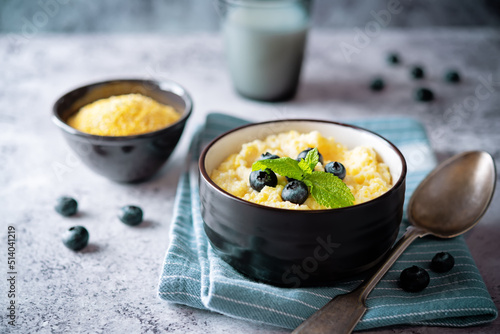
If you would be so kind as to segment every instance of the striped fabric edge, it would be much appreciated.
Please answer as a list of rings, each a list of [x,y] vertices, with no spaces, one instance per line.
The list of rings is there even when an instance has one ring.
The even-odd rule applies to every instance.
[[[185,212],[191,212],[191,200],[189,194],[190,192],[187,173],[183,173],[180,178],[177,188],[176,197],[174,204],[173,218],[169,234],[171,239],[161,269],[161,273],[158,288],[158,297],[164,300],[176,303],[179,303],[201,309],[206,309],[201,300],[199,292],[201,287],[193,289],[187,289],[184,282],[180,279],[171,279],[175,274],[192,279],[196,280],[195,276],[186,276],[188,272],[199,271],[196,267],[192,269],[194,261],[197,261],[197,256],[192,249],[187,249],[180,245],[190,240],[182,229],[192,229],[192,222],[186,222]],[[169,264],[173,262],[180,264],[174,267]],[[193,292],[198,290],[198,294]],[[198,276],[201,277],[201,271]]]

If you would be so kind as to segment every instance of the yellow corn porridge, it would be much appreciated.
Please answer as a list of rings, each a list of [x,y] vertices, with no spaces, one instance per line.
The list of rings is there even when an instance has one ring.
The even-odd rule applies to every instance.
[[[327,208],[318,204],[310,195],[304,203],[300,205],[281,200],[281,193],[288,180],[283,176],[277,175],[279,184],[275,187],[265,186],[259,193],[250,186],[249,177],[253,163],[259,159],[260,155],[266,152],[283,157],[295,158],[303,150],[316,147],[323,156],[325,165],[331,161],[337,161],[342,163],[346,169],[346,175],[343,181],[348,186],[355,198],[354,204],[362,203],[380,196],[392,187],[391,177],[388,166],[378,159],[376,152],[370,147],[357,147],[350,150],[330,137],[326,138],[316,131],[308,133],[300,133],[296,131],[291,131],[269,136],[263,140],[257,140],[244,144],[239,152],[232,154],[221,163],[219,167],[211,173],[211,179],[224,190],[242,199],[267,206],[290,209],[315,210]],[[315,170],[324,171],[323,165],[318,163]]]
[[[105,136],[121,136],[136,135],[155,131],[166,127],[179,119],[181,115],[174,108],[157,102],[151,98],[138,94],[129,94],[125,95],[113,96],[108,98],[98,100],[83,107],[68,119],[68,125],[80,131],[91,134]]]

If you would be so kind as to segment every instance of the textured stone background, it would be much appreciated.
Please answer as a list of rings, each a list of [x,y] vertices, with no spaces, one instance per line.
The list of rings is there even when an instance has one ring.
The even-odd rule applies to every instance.
[[[18,325],[14,330],[5,326],[5,312],[0,310],[0,333],[229,333],[233,334],[255,332],[286,333],[282,329],[229,318],[221,315],[166,303],[155,297],[159,273],[168,243],[175,187],[192,133],[209,111],[222,111],[257,121],[290,117],[308,117],[345,121],[356,118],[392,116],[409,116],[418,119],[426,126],[432,147],[440,159],[465,150],[482,149],[491,153],[500,167],[500,85],[498,12],[492,12],[499,1],[443,1],[431,6],[430,1],[410,2],[401,14],[393,17],[393,25],[374,38],[348,63],[338,47],[342,42],[351,43],[355,35],[354,27],[362,27],[371,20],[369,11],[385,9],[385,2],[374,1],[371,8],[363,0],[355,7],[347,1],[336,1],[349,16],[341,15],[324,1],[317,2],[329,10],[318,14],[332,17],[330,25],[344,23],[344,29],[317,29],[330,19],[319,20],[310,37],[300,89],[295,100],[280,104],[262,103],[243,99],[234,93],[226,68],[221,40],[216,31],[204,33],[199,30],[216,30],[216,15],[209,14],[213,5],[206,0],[186,1],[197,6],[188,7],[179,1],[146,1],[138,8],[120,7],[117,1],[93,2],[68,1],[46,24],[25,35],[22,30],[23,17],[29,22],[41,8],[36,2],[2,0],[0,4],[1,21],[0,52],[0,255],[0,273],[6,273],[5,249],[7,225],[14,225],[17,231],[18,291]],[[167,78],[179,82],[189,90],[194,98],[195,110],[178,147],[160,174],[147,182],[135,185],[116,184],[94,174],[81,164],[50,120],[51,104],[62,94],[75,87],[94,81],[124,77]],[[467,234],[466,239],[496,305],[500,307],[500,244],[500,186],[489,210],[477,227]],[[423,64],[429,76],[422,82],[435,90],[437,98],[433,103],[416,103],[411,92],[419,83],[408,79],[408,66],[415,63]],[[487,326],[463,329],[417,327],[382,329],[375,333],[499,333],[500,324],[498,320]],[[90,231],[90,244],[83,252],[73,253],[61,244],[60,235],[68,226],[85,225]],[[137,228],[126,227],[115,218],[116,210],[124,204],[139,204],[145,211],[146,221]],[[74,196],[80,202],[80,212],[76,217],[64,218],[53,212],[54,199],[63,194]],[[458,68],[464,79],[458,86],[443,84],[441,73],[450,66]],[[471,111],[464,104],[476,97],[476,89],[485,82],[492,82],[488,96],[479,100]],[[373,93],[366,86],[374,75],[384,75],[388,85],[383,92]],[[384,56],[391,50],[399,51],[403,59],[403,66],[387,67]],[[7,283],[3,277],[0,281],[0,308],[4,309]],[[416,28],[414,23],[431,19],[433,27]],[[44,34],[43,30],[79,32],[75,34]],[[441,28],[439,22],[452,26],[460,24],[468,28]],[[182,34],[161,34],[180,30],[180,22],[185,23]],[[67,166],[64,173],[56,173],[55,165]],[[189,19],[195,11],[200,21]],[[178,20],[166,20],[169,14]],[[98,34],[81,34],[90,31]],[[107,34],[118,31],[124,34]]]
[[[40,31],[77,33],[100,32],[136,33],[141,32],[166,32],[170,33],[204,31],[215,31],[218,27],[218,18],[216,9],[216,0],[147,0],[135,1],[113,0],[99,1],[77,0],[1,0],[0,5],[0,32],[20,32],[26,25],[26,21],[41,23],[36,28]],[[493,27],[500,27],[500,0],[443,0],[439,1],[427,0],[400,0],[406,9],[391,21],[391,27],[455,27],[459,26],[474,27],[482,26]],[[347,28],[361,26],[373,19],[369,11],[387,8],[388,0],[315,0],[313,11],[314,26],[322,28]],[[37,13],[45,8],[50,15],[58,18],[45,21]]]
[[[349,119],[400,115],[413,117],[425,123],[433,148],[441,159],[455,153],[471,149],[483,149],[492,153],[500,165],[500,97],[498,84],[489,97],[481,101],[476,111],[468,113],[464,108],[449,109],[473,95],[481,79],[497,73],[500,38],[497,30],[386,30],[348,64],[337,46],[353,39],[353,31],[313,32],[309,41],[302,82],[297,98],[287,103],[271,104],[246,100],[235,94],[226,71],[221,40],[216,34],[177,37],[91,35],[38,36],[21,45],[7,36],[0,37],[0,57],[2,68],[0,79],[0,179],[1,244],[6,242],[6,225],[14,225],[18,232],[18,333],[159,333],[163,332],[236,333],[261,332],[284,333],[281,329],[233,319],[220,315],[162,302],[155,296],[160,267],[167,247],[176,185],[191,134],[209,111],[223,111],[258,121],[290,117],[310,117],[344,121]],[[149,77],[173,79],[188,88],[194,98],[195,108],[193,116],[174,155],[156,178],[144,183],[135,185],[116,184],[94,174],[78,161],[50,120],[51,104],[63,93],[84,83],[116,77]],[[500,303],[499,251],[500,227],[500,197],[498,190],[493,203],[479,225],[467,235],[467,241],[497,307]],[[414,102],[411,92],[418,83],[408,78],[408,63],[422,63],[429,73],[425,83],[436,91],[437,99],[430,104]],[[61,233],[70,225],[86,225],[91,235],[89,247],[78,254],[65,249],[60,240]],[[146,222],[137,228],[126,227],[115,218],[116,209],[125,204],[138,204],[145,209]],[[80,202],[80,215],[64,219],[53,211],[54,199],[63,194],[73,195]],[[457,86],[444,84],[441,78],[442,71],[450,65],[457,66],[465,79]],[[388,88],[380,93],[372,93],[366,85],[376,73],[387,78]],[[388,50],[399,50],[405,63],[399,67],[387,67],[384,58]],[[411,328],[413,333],[468,333],[471,329],[424,328]],[[500,324],[497,320],[491,325],[473,329],[485,333],[499,333]],[[5,300],[6,279],[0,281],[1,302]],[[65,173],[55,173],[54,164],[66,165]],[[386,329],[380,333],[401,333],[409,329]],[[5,260],[1,260],[0,271],[6,273]]]

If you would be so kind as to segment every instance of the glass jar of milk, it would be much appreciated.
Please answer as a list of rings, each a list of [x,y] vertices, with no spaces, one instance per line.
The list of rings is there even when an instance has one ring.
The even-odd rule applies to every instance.
[[[226,55],[230,72],[235,88],[241,95],[253,99],[268,101],[280,101],[290,99],[295,95],[298,85],[305,48],[307,31],[309,27],[310,9],[310,0],[219,0],[222,17],[222,27],[225,43]]]

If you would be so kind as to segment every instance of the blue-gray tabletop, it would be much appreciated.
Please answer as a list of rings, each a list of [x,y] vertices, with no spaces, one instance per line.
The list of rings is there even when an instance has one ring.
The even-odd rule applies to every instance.
[[[289,332],[283,329],[236,319],[209,312],[167,303],[157,298],[157,285],[162,263],[169,241],[169,232],[177,182],[184,164],[187,147],[193,133],[209,112],[220,111],[257,121],[294,117],[318,118],[341,121],[365,118],[401,115],[415,118],[425,125],[433,148],[439,160],[463,151],[479,149],[489,151],[500,165],[500,69],[498,59],[500,52],[500,31],[493,29],[436,29],[388,30],[372,37],[348,56],[341,45],[355,45],[356,30],[314,30],[310,36],[298,95],[292,101],[274,104],[245,100],[234,92],[226,67],[221,38],[217,33],[179,35],[53,35],[35,34],[27,36],[8,34],[0,35],[0,199],[2,258],[0,265],[3,277],[7,275],[7,243],[8,225],[16,229],[16,292],[17,318],[15,327],[6,326],[8,280],[0,279],[1,295],[0,332],[25,333],[151,333],[174,332],[212,333]],[[101,80],[128,77],[169,79],[179,82],[192,94],[195,106],[194,113],[174,154],[158,176],[144,183],[130,185],[113,183],[89,171],[72,152],[50,120],[51,105],[60,95],[80,85]],[[499,245],[500,233],[500,196],[498,188],[489,210],[476,227],[466,235],[466,240],[496,306],[500,305]],[[466,329],[429,327],[388,328],[371,331],[379,333],[400,333],[410,330],[415,333],[500,333],[500,320],[487,325]],[[75,253],[65,248],[60,239],[62,232],[71,225],[84,225],[90,230],[90,244],[85,250]],[[127,204],[140,205],[145,213],[145,222],[137,227],[125,226],[116,217],[118,208]],[[53,209],[55,199],[61,195],[71,195],[79,201],[79,215],[69,218],[60,217]],[[425,103],[414,101],[413,90],[421,85],[429,86],[436,94],[435,102]],[[448,68],[456,68],[464,78],[458,85],[446,84],[441,77]],[[414,64],[423,65],[427,75],[423,81],[411,80],[408,69]],[[382,92],[372,92],[368,86],[374,76],[383,76],[387,85]],[[398,51],[403,61],[399,67],[389,67],[384,58],[391,51]]]

